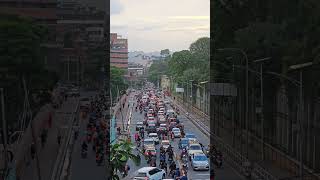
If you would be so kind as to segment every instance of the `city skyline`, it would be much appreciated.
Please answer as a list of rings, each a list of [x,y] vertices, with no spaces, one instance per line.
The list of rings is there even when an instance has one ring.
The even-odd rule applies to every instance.
[[[148,52],[159,51],[162,49],[170,49],[170,51],[178,51],[188,49],[190,44],[201,37],[209,37],[210,31],[210,0],[183,0],[183,4],[181,0],[170,1],[168,0],[159,1],[153,0],[138,0],[134,1],[130,0],[111,0],[110,8],[111,18],[110,29],[111,33],[117,33],[128,39],[128,43],[129,51],[141,51]]]

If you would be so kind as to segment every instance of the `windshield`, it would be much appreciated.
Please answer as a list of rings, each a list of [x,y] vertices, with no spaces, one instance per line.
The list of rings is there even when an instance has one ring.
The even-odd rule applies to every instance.
[[[190,146],[190,148],[188,149],[193,150],[201,150],[201,147],[199,146]]]
[[[144,141],[144,144],[149,145],[154,144],[153,141]]]
[[[188,140],[182,140],[181,143],[184,144],[188,144]]]
[[[179,132],[180,132],[180,129],[172,129],[172,131]]]
[[[207,161],[207,157],[205,156],[195,156],[194,159],[196,161]]]
[[[150,134],[149,137],[157,137],[157,134]]]

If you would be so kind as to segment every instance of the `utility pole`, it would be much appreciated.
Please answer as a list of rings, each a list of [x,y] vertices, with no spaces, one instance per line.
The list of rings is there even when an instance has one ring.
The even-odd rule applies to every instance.
[[[70,61],[71,57],[69,55],[67,66],[67,72],[68,80],[68,84],[70,81]]]
[[[7,126],[5,116],[5,111],[4,94],[4,89],[2,88],[0,88],[1,92],[1,99],[2,115],[2,122],[3,138],[4,142],[3,142],[5,158],[5,168],[7,168],[8,164],[7,147]]]

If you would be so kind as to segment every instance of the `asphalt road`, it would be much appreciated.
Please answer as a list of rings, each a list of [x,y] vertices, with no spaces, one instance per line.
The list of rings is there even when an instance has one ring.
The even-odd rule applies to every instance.
[[[106,168],[103,166],[97,166],[95,159],[95,153],[92,149],[92,144],[89,144],[87,158],[83,159],[82,157],[81,159],[81,148],[82,140],[85,139],[85,131],[88,120],[88,118],[84,119],[80,119],[80,133],[78,138],[75,144],[74,149],[72,154],[72,158],[70,174],[70,180],[106,180]],[[87,93],[82,93],[81,96],[88,97],[95,95],[95,92],[85,92]]]
[[[204,145],[204,147],[207,147],[210,142],[209,137],[204,134],[188,119],[183,115],[182,114],[178,116],[178,118],[184,125],[185,131],[185,133],[191,133],[195,134],[198,140],[198,141]],[[215,168],[216,174],[216,179],[219,180],[238,180],[244,178],[241,176],[235,171],[226,164],[224,164],[222,168],[219,169]],[[210,178],[210,172],[208,171],[196,171],[192,170],[190,162],[189,164],[188,179],[195,180],[209,180]],[[137,122],[142,121],[144,117],[142,116],[144,115],[139,112],[140,111],[136,112],[133,109],[132,116],[132,120],[130,127],[130,131],[132,135],[132,142],[134,142],[134,137],[135,129]],[[129,164],[131,168],[130,171],[132,173],[143,167],[149,166],[143,156],[142,159],[140,166],[135,166],[133,162],[130,161]],[[178,138],[177,138],[172,142],[171,143],[174,148],[174,153],[180,155],[182,151],[178,149]],[[157,164],[158,166],[160,162],[159,157],[159,150],[160,146],[158,144],[156,147],[158,151],[157,152]],[[167,106],[168,109],[172,109],[168,104]],[[137,154],[139,154],[137,150],[133,151]],[[132,104],[129,105],[132,106]]]

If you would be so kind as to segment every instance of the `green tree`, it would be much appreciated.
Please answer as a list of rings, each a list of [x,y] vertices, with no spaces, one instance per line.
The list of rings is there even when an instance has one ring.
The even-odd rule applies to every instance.
[[[113,99],[117,96],[117,92],[119,89],[119,92],[124,91],[128,88],[128,85],[124,78],[125,72],[123,69],[113,66],[110,66],[110,82],[112,95]]]
[[[126,140],[119,140],[119,142],[113,145],[111,145],[110,152],[110,164],[112,172],[112,180],[118,180],[121,178],[118,176],[118,172],[123,172],[125,166],[130,159],[134,162],[136,166],[139,166],[141,161],[141,159],[136,155],[132,153],[133,148],[133,144],[129,142]]]
[[[47,71],[44,65],[44,51],[41,44],[46,42],[47,39],[48,29],[44,26],[34,23],[32,20],[12,15],[1,14],[0,17],[0,66],[2,69],[1,84],[5,90],[7,117],[9,120],[10,118],[9,125],[13,124],[16,119],[18,119],[18,114],[15,112],[21,112],[23,107],[24,93],[22,83],[22,79],[24,78],[30,94],[29,101],[30,99],[31,108],[36,109],[44,103],[48,102],[50,100],[48,90],[51,90],[57,80],[57,74]],[[40,100],[40,105],[33,97],[45,97]]]

